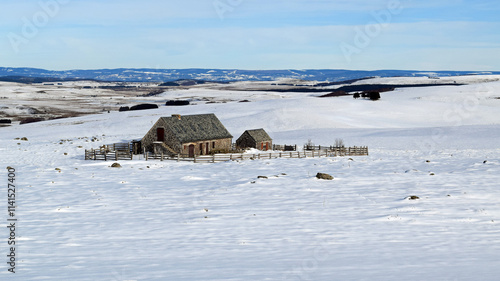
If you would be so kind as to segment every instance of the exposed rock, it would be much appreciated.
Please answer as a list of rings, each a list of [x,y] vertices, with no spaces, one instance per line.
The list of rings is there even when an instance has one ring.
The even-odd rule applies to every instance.
[[[266,176],[259,176],[256,178],[261,179],[268,179],[268,177]]]
[[[414,195],[407,197],[409,200],[416,200],[421,199],[417,196]]]
[[[114,163],[110,166],[113,168],[121,168],[122,166],[118,163]]]
[[[28,118],[24,118],[20,120],[20,123],[21,125],[25,124],[38,122],[45,121],[45,119],[40,117],[26,117]]]
[[[317,173],[316,178],[324,180],[333,180],[334,178],[334,177],[328,174],[324,173]]]

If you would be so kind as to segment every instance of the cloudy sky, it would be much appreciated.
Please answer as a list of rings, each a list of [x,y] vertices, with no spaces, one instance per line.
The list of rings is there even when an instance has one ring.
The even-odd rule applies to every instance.
[[[0,67],[35,67],[58,70],[68,69],[127,68],[227,68],[250,69],[344,69],[472,70],[477,71],[500,70],[500,1],[494,0],[473,1],[469,0],[284,0],[107,0],[25,0],[21,1],[2,1],[0,12]]]

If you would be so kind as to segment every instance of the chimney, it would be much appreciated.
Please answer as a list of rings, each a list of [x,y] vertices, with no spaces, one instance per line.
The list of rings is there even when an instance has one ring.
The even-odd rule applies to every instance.
[[[179,120],[181,120],[181,115],[179,114],[172,114],[172,117],[175,117]]]

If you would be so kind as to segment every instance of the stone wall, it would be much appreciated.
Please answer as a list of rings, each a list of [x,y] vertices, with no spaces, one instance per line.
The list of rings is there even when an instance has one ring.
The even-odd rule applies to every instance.
[[[254,139],[246,132],[244,132],[236,142],[237,147],[240,148],[244,149],[247,148],[257,148],[257,145]]]
[[[256,144],[256,148],[260,150],[266,151],[267,150],[271,150],[273,149],[272,146],[272,141],[262,141],[264,142],[259,142]],[[266,148],[266,143],[267,145],[267,149]]]
[[[196,142],[186,143],[182,145],[182,152],[181,154],[189,155],[189,147],[190,145],[194,145],[194,151],[195,155],[207,155],[206,151],[207,143],[208,145],[208,154],[215,150],[227,150],[227,151],[231,150],[232,143],[232,139],[228,138],[227,139],[209,140]],[[200,151],[200,143],[202,148]]]
[[[160,118],[152,127],[141,141],[142,148],[146,148],[147,151],[153,151],[153,142],[157,141],[157,128],[163,128],[165,133],[164,139],[164,143],[177,152],[181,152],[182,147],[179,141],[175,137],[173,133],[166,125],[164,121]]]

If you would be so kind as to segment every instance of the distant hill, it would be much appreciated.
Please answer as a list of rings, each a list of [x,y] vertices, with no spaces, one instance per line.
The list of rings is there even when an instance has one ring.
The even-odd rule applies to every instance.
[[[56,71],[33,68],[16,68],[0,67],[0,81],[6,81],[26,83],[35,83],[74,80],[92,80],[122,82],[170,82],[182,80],[211,81],[221,82],[238,81],[271,81],[285,78],[316,81],[336,82],[371,77],[393,77],[397,76],[408,77],[428,76],[431,77],[442,77],[462,75],[473,75],[500,74],[500,72],[447,71],[419,71],[397,70],[386,70],[368,71],[327,69],[319,70],[248,70],[226,69],[127,69],[123,68],[117,69],[75,70]]]

